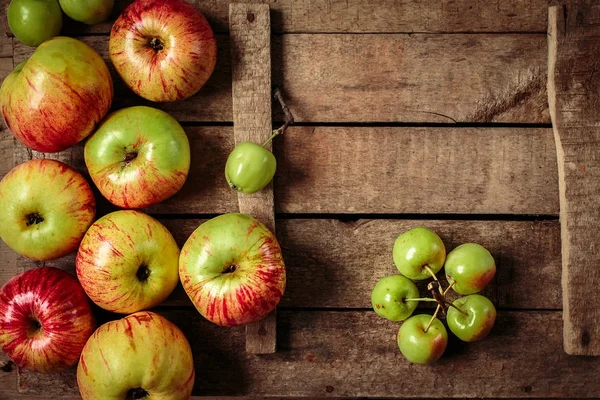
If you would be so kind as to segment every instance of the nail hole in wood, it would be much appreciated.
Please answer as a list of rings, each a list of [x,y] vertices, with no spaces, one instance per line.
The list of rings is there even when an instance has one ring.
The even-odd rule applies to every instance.
[[[248,12],[247,17],[248,22],[252,23],[252,21],[253,23],[255,19],[255,15],[252,12]]]

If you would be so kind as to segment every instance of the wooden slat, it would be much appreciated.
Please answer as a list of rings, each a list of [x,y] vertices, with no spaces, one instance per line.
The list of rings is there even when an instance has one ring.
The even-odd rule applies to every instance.
[[[292,127],[274,143],[278,167],[274,182],[277,211],[285,213],[369,213],[532,214],[558,215],[558,183],[555,147],[551,129],[511,128],[380,128]],[[188,213],[211,214],[238,211],[237,194],[228,187],[223,172],[227,157],[234,146],[232,127],[185,127],[191,143],[192,164],[188,179],[181,191],[171,198],[146,210],[152,213]],[[43,156],[64,160],[86,174],[81,144],[64,152]],[[111,210],[98,194],[99,210]],[[29,154],[23,150],[23,158]]]
[[[342,1],[320,0],[247,0],[246,3],[265,3],[271,6],[273,31],[290,33],[305,32],[319,33],[324,32],[336,33],[345,32],[484,32],[545,32],[548,0],[513,0],[501,2],[485,2],[474,0],[467,0],[458,2],[450,0],[404,1],[376,0],[350,0]],[[228,28],[228,8],[229,0],[188,0],[204,13],[215,31],[226,32]],[[110,32],[112,22],[131,0],[117,0],[112,19],[106,23],[89,26],[66,23],[63,33],[70,36],[86,33],[106,33]],[[10,0],[2,0],[6,3]]]
[[[230,38],[232,57],[232,82],[234,137],[236,145],[243,142],[262,143],[271,136],[271,80],[270,17],[269,6],[264,4],[253,5],[240,3],[231,3],[229,10]],[[246,350],[252,354],[267,354],[276,352],[276,311],[274,310],[263,319],[246,327]],[[275,233],[275,224],[273,190],[272,183],[262,190],[249,196],[238,192],[239,211],[257,218]],[[267,150],[272,150],[270,144]]]
[[[500,312],[491,335],[481,342],[468,344],[452,340],[444,356],[435,366],[419,367],[405,361],[397,349],[396,336],[399,325],[378,317],[372,312],[280,312],[279,340],[281,351],[273,355],[258,357],[244,352],[244,329],[224,330],[198,318],[190,318],[190,313],[184,310],[164,311],[165,316],[182,328],[189,340],[196,358],[197,375],[194,395],[216,395],[336,397],[411,397],[417,395],[424,398],[461,397],[491,397],[580,398],[595,397],[600,391],[600,381],[596,378],[600,365],[600,358],[578,358],[569,356],[562,351],[562,321],[560,312]],[[74,373],[56,376],[52,379],[43,378],[38,374],[26,372],[20,376],[20,388],[27,394],[75,394]]]
[[[488,122],[549,123],[546,88],[546,35],[493,35],[369,34],[363,35],[345,34],[296,34],[274,37],[272,42],[273,60],[273,83],[281,87],[297,122]],[[219,54],[215,72],[198,94],[185,101],[158,105],[178,119],[184,121],[231,121],[231,60],[226,36],[218,35]],[[133,95],[117,77],[111,66],[115,82],[115,107],[149,103]],[[107,59],[107,38],[98,36],[81,38],[93,46]],[[15,45],[16,63],[34,51],[20,44]]]
[[[416,226],[427,226],[439,233],[449,250],[465,242],[477,242],[487,247],[496,259],[498,271],[496,277],[484,292],[500,309],[561,309],[560,272],[561,264],[559,243],[560,237],[558,221],[523,222],[515,221],[451,221],[429,220],[361,220],[354,222],[344,222],[326,219],[305,220],[301,219],[277,219],[278,237],[282,246],[287,270],[287,289],[280,306],[291,308],[370,308],[370,294],[377,280],[385,276],[397,273],[392,257],[394,239],[403,232]],[[173,234],[178,244],[182,246],[190,235],[203,221],[195,220],[165,219],[161,221]],[[192,306],[182,288],[179,286],[166,302],[166,306]],[[45,263],[75,273],[74,254],[59,260]],[[18,272],[39,265],[20,256],[17,265]],[[420,283],[421,294],[428,295],[424,285]]]
[[[596,248],[600,237],[600,214],[599,182],[600,161],[598,157],[600,150],[600,44],[600,3],[592,7],[570,5],[551,7],[549,15],[549,100],[555,134],[560,182],[560,213],[562,232],[562,255],[563,259],[562,280],[564,311],[564,347],[567,354],[600,356],[600,297],[596,294],[600,276],[600,256]]]

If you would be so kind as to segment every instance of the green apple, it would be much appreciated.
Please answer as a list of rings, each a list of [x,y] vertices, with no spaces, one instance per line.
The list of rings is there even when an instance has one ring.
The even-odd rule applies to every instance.
[[[448,309],[446,320],[449,328],[458,338],[466,342],[473,342],[481,340],[487,337],[494,325],[496,317],[496,310],[492,302],[484,296],[477,294],[472,294],[458,299],[453,302],[453,306]]]
[[[84,346],[77,369],[77,384],[82,400],[132,400],[136,399],[179,400],[189,400],[195,381],[195,372],[192,352],[186,337],[177,326],[165,318],[153,312],[140,312],[106,323],[98,328]]]
[[[123,314],[136,312],[156,306],[168,297],[179,281],[178,269],[179,249],[172,235],[160,222],[142,212],[131,210],[121,210],[106,215],[98,220],[89,228],[80,244],[76,259],[76,270],[80,283],[91,300],[99,306],[109,311]]]
[[[420,314],[411,317],[404,322],[400,328],[398,334],[398,345],[401,352],[405,357],[409,361],[416,364],[428,364],[433,363],[439,359],[443,354],[447,346],[448,338],[446,329],[443,324],[439,319],[435,318],[427,330],[425,331],[432,317],[426,314]]]
[[[68,15],[73,20],[90,25],[96,24],[107,20],[111,14],[114,4],[114,0],[59,0],[60,6],[66,15]]]
[[[407,278],[401,275],[393,275],[382,278],[378,281],[373,290],[371,296],[371,300],[374,311],[380,316],[392,321],[402,321],[409,317],[415,310],[419,302],[417,301],[406,301],[406,299],[413,299],[419,297],[419,292],[415,284]]]
[[[225,169],[225,176],[229,186],[233,189],[243,193],[250,194],[257,192],[265,187],[272,179],[276,171],[277,164],[273,153],[258,144],[250,142],[242,142],[236,146],[228,158]]]
[[[187,178],[190,166],[190,145],[185,131],[177,121],[166,112],[146,106],[137,106],[121,109],[108,115],[87,142],[84,149],[84,159],[92,179],[104,197],[117,206],[124,208],[143,208],[160,202],[172,196],[181,189]]]
[[[441,269],[445,261],[446,253],[444,244],[440,237],[433,231],[424,227],[416,227],[405,232],[396,239],[393,249],[393,257],[395,265],[401,274],[413,280],[423,280],[432,277],[431,272],[435,274]]]
[[[7,11],[7,16],[9,28],[17,39],[26,45],[34,47],[59,34],[62,27],[62,12],[58,0],[12,0]]]
[[[447,278],[450,283],[454,282],[453,290],[457,293],[465,295],[479,292],[485,288],[493,278],[496,272],[496,266],[493,258],[489,251],[479,244],[471,243],[467,243],[459,246],[454,249],[448,254],[444,267]]]

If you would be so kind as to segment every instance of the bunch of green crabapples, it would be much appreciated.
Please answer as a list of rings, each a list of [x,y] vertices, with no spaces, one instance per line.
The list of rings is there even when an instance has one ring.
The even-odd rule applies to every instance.
[[[487,337],[495,323],[496,315],[495,307],[489,299],[477,293],[484,289],[494,277],[496,272],[495,262],[489,251],[479,244],[467,243],[460,245],[447,254],[443,241],[435,232],[422,226],[403,232],[396,240],[393,249],[393,260],[401,275],[388,276],[379,280],[372,291],[371,300],[375,312],[380,316],[392,321],[404,321],[398,332],[398,345],[401,352],[409,362],[420,364],[427,364],[435,362],[444,354],[448,341],[447,330],[438,317],[440,310],[446,315],[446,322],[452,333],[465,342],[474,342]],[[421,301],[438,303],[432,316],[425,314],[411,316]],[[433,278],[427,287],[433,297],[420,297],[418,288],[413,282]],[[443,268],[449,285],[444,289],[435,274]],[[452,302],[446,299],[450,290],[462,296]]]

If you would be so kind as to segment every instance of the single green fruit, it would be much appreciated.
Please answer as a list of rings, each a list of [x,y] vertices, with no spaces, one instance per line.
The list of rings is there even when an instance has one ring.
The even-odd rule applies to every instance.
[[[111,14],[114,4],[114,0],[59,0],[60,6],[67,16],[68,15],[73,20],[90,25],[96,24],[107,20]]]
[[[431,320],[431,316],[426,314],[418,314],[406,320],[399,329],[398,338],[398,345],[401,352],[405,357],[409,361],[416,364],[428,364],[433,363],[439,359],[443,354],[447,346],[448,338],[446,329],[441,321],[436,317],[425,333],[425,329]]]
[[[24,44],[30,46],[35,47],[47,40],[58,35],[62,27],[62,12],[59,4],[57,0],[12,0],[8,8],[7,13],[8,24],[10,29],[16,38]]]
[[[454,282],[453,290],[457,293],[465,295],[476,293],[484,289],[494,277],[496,272],[496,268],[494,260],[489,251],[479,244],[471,243],[467,243],[454,248],[448,255],[444,266],[445,272],[449,282]]]
[[[466,342],[473,342],[481,340],[488,336],[495,323],[496,315],[496,310],[492,302],[484,296],[477,294],[473,294],[454,300],[453,305],[457,308],[451,307],[448,309],[446,321],[450,330],[460,339]]]
[[[373,290],[371,296],[371,300],[374,311],[380,316],[391,321],[402,321],[409,317],[415,310],[419,302],[417,301],[407,301],[404,299],[413,299],[419,297],[419,292],[415,284],[407,278],[401,275],[393,275],[382,278],[378,281]]]
[[[393,249],[393,257],[395,265],[401,274],[413,280],[422,280],[433,277],[429,270],[435,274],[441,269],[445,261],[446,253],[444,244],[440,237],[434,232],[424,227],[416,227],[400,235],[396,240]]]
[[[274,156],[270,151],[255,143],[249,142],[242,142],[236,146],[228,158],[225,169],[225,176],[229,186],[233,189],[243,193],[250,194],[257,192],[265,187],[272,179],[275,173],[277,164]]]

